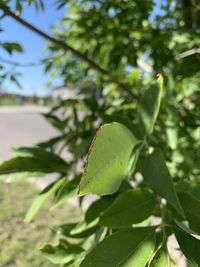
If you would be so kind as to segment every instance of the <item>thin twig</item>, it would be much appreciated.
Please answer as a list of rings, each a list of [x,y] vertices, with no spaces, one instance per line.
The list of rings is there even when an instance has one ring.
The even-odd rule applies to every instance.
[[[0,57],[0,61],[6,64],[7,64],[18,67],[35,67],[50,63],[51,62],[55,61],[54,60],[59,58],[63,56],[63,52],[61,55],[57,56],[44,58],[37,62],[20,62],[14,61]]]
[[[24,63],[13,61],[6,59],[5,59],[1,57],[0,56],[0,61],[6,64],[7,64],[18,67],[34,67],[39,66],[45,63],[47,62],[38,61],[40,62],[30,62]]]
[[[176,56],[176,60],[180,60],[186,57],[192,56],[192,55],[196,54],[200,54],[200,48],[194,48],[192,49],[191,49],[179,54],[179,55]]]

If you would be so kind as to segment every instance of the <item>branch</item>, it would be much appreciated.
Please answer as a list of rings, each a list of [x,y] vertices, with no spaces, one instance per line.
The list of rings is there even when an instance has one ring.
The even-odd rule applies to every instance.
[[[0,16],[0,20],[4,18],[6,16],[5,12]]]
[[[179,55],[176,56],[176,60],[179,60],[189,56],[191,56],[195,54],[200,54],[200,48],[195,48],[191,49],[179,54]]]
[[[58,56],[44,58],[42,59],[38,62],[25,62],[25,63],[14,61],[0,57],[0,61],[6,64],[7,64],[18,67],[35,67],[40,66],[44,64],[48,64],[50,62],[54,61],[54,60],[59,58],[60,57],[64,55],[62,54]]]
[[[34,62],[24,63],[8,60],[10,59],[5,59],[1,57],[0,56],[0,61],[6,64],[7,64],[18,67],[32,67],[39,66],[45,63],[46,62],[39,61],[41,62]]]
[[[56,45],[64,51],[66,52],[69,51],[73,53],[76,57],[86,62],[90,67],[94,69],[100,73],[109,77],[111,77],[112,81],[122,88],[127,94],[133,98],[136,98],[135,94],[132,93],[129,89],[127,85],[114,79],[113,78],[113,77],[109,72],[108,70],[103,68],[98,64],[94,61],[87,57],[88,56],[84,54],[75,49],[68,44],[51,36],[37,28],[18,16],[13,13],[13,12],[6,8],[4,11],[6,15],[10,16],[11,17],[22,25],[34,32],[36,33],[47,40],[48,40]]]

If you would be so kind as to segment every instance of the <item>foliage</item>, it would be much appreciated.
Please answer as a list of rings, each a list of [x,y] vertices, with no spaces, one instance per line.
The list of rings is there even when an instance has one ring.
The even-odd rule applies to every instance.
[[[53,195],[53,207],[57,206],[79,193],[81,208],[87,194],[97,195],[98,199],[89,206],[81,222],[66,223],[56,228],[61,241],[56,245],[46,244],[42,250],[44,254],[51,262],[65,266],[83,267],[98,266],[170,266],[172,260],[166,245],[169,237],[174,233],[182,252],[194,266],[200,266],[199,253],[200,211],[199,182],[199,118],[200,114],[199,101],[199,6],[197,1],[164,1],[160,6],[152,1],[123,1],[61,0],[57,2],[59,8],[67,5],[67,15],[61,18],[59,26],[53,27],[54,39],[48,44],[47,49],[54,57],[54,61],[46,63],[45,70],[52,77],[60,77],[66,86],[74,86],[77,98],[64,100],[56,104],[45,117],[59,132],[57,137],[39,144],[34,148],[22,148],[18,150],[19,155],[0,166],[1,179],[9,179],[16,180],[34,175],[56,172],[57,180],[37,196],[25,219],[31,221],[49,197]],[[70,153],[69,159],[65,161],[61,158],[64,152]],[[7,2],[2,8],[6,14],[10,15]],[[158,216],[160,223],[153,223]],[[24,1],[17,1],[19,6]]]

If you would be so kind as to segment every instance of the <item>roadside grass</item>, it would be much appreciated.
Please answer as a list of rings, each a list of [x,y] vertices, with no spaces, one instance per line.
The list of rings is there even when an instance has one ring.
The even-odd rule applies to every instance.
[[[49,267],[56,266],[48,262],[39,250],[43,244],[49,241],[53,242],[57,241],[55,235],[47,225],[51,226],[63,223],[71,222],[77,220],[80,216],[78,209],[73,206],[66,204],[50,212],[49,209],[49,205],[46,205],[33,223],[27,224],[23,220],[27,210],[37,193],[37,191],[33,185],[28,183],[12,184],[6,184],[1,182],[0,185],[0,267]]]
[[[21,104],[21,103],[20,99],[6,98],[5,99],[1,99],[0,102],[0,106],[20,106]]]

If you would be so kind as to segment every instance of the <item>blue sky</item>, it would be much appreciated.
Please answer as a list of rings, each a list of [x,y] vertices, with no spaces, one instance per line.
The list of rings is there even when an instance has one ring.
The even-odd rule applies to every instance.
[[[24,53],[15,53],[11,56],[1,48],[0,52],[0,56],[7,59],[24,63],[25,62],[38,62],[44,55],[43,51],[45,47],[46,41],[40,37],[36,34],[25,28],[10,18],[6,16],[0,23],[1,28],[3,28],[3,32],[0,32],[0,41],[3,42],[8,41],[17,42],[21,44],[24,50]],[[47,76],[44,74],[42,65],[35,67],[27,67],[25,68],[19,67],[15,70],[21,73],[20,81],[23,86],[23,89],[18,89],[16,85],[10,82],[5,83],[5,87],[6,91],[13,92],[20,92],[26,94],[38,94],[43,95],[47,93],[48,91],[45,85],[47,81]],[[41,12],[37,13],[34,7],[25,7],[21,16],[25,19],[41,29],[43,31],[49,33],[51,32],[49,28],[51,25],[55,24],[64,13],[64,9],[56,10],[54,0],[46,0],[46,6],[44,14]]]

